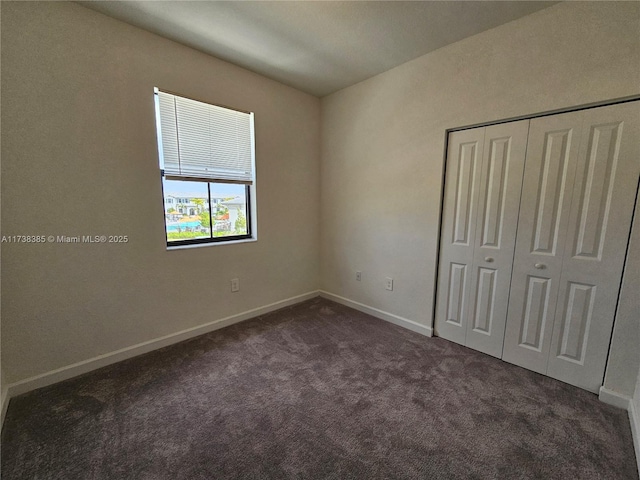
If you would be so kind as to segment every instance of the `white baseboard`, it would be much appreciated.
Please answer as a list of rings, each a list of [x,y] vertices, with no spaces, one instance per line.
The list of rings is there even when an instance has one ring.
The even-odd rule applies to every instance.
[[[635,451],[639,475],[640,477],[640,413],[636,410],[634,402],[630,400],[628,411]]]
[[[599,390],[599,400],[605,403],[625,410],[629,409],[631,399],[628,397],[612,390],[607,389],[602,385]]]
[[[600,386],[599,395],[599,400],[610,405],[627,410],[629,418],[638,469],[640,475],[640,413],[636,410],[635,405],[632,399],[626,396]]]
[[[334,294],[326,291],[320,290],[320,296],[363,312],[375,317],[405,328],[429,337],[431,337],[433,333],[431,327],[416,322],[378,309]]]
[[[9,399],[18,395],[87,373],[96,369],[195,337],[286,307],[319,296],[319,291],[314,291],[293,297],[204,324],[118,350],[22,380],[8,385],[7,397],[3,401],[3,409],[5,409]]]

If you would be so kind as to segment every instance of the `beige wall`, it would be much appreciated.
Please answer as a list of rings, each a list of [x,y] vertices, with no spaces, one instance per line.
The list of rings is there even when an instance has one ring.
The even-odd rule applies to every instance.
[[[634,415],[630,417],[630,421],[635,423],[632,427],[636,434],[634,439],[636,451],[636,459],[640,473],[640,301],[637,296],[640,289],[640,206],[637,202],[636,206],[635,221],[632,233],[632,244],[634,249],[630,253],[623,283],[623,295],[618,308],[619,313],[618,322],[614,330],[614,336],[606,376],[605,387],[619,391],[626,395],[631,391],[633,406],[630,410]],[[637,376],[634,387],[630,374],[636,366]]]
[[[2,233],[43,235],[126,234],[132,239],[127,245],[2,245],[2,371],[2,383],[14,382],[106,353],[323,287],[327,291],[429,326],[432,316],[445,129],[636,94],[640,84],[640,41],[637,35],[640,7],[637,3],[564,3],[442,49],[323,99],[318,99],[71,3],[2,3]],[[151,92],[154,85],[208,101],[256,111],[259,242],[167,252],[164,248],[162,214]],[[630,310],[617,319],[606,386],[631,397],[638,371],[638,302],[631,292],[640,290],[637,274],[626,285],[622,301]],[[241,278],[241,293],[229,294],[229,278]],[[393,293],[383,289],[386,275],[396,279]],[[637,266],[640,237],[636,234],[632,250]],[[355,269],[363,271],[363,281],[355,283]]]
[[[637,420],[640,420],[640,372],[639,372],[635,388],[635,390],[633,398],[634,406]],[[635,428],[640,429],[640,423]],[[636,453],[640,456],[640,452]],[[639,459],[638,458],[640,464],[640,457]],[[640,434],[640,430],[639,431]]]
[[[432,319],[445,134],[445,129],[639,94],[640,70],[639,3],[584,2],[565,2],[446,47],[322,99],[321,228],[321,289],[430,326]],[[615,387],[630,397],[634,391],[627,388],[636,379],[639,360],[631,345],[622,341],[612,346],[633,362],[616,364],[625,385]],[[631,339],[637,329],[637,315],[618,323],[620,338]],[[386,275],[395,278],[394,292],[385,291],[383,281]],[[640,290],[637,278],[626,293]],[[356,282],[354,271],[362,270],[362,282]],[[632,248],[637,256],[640,240]],[[637,296],[630,300],[638,309]]]
[[[632,410],[635,414],[632,418],[630,415],[630,421],[633,422],[632,427],[632,431],[636,431],[635,432],[634,444],[636,453],[636,459],[638,466],[638,470],[640,474],[640,372],[639,372],[635,389],[635,392],[632,400],[634,403],[634,409]],[[636,344],[636,350],[638,344]]]
[[[630,240],[630,245],[624,274],[620,299],[618,306],[612,341],[606,373],[604,388],[629,396],[633,396],[640,366],[640,301],[638,295],[640,288],[640,199],[638,199]]]
[[[638,417],[640,420],[640,373],[639,373],[636,384],[634,396],[633,398],[635,410]],[[637,426],[640,427],[640,424]]]
[[[319,280],[319,99],[72,3],[2,2],[2,235],[129,235],[128,244],[96,245],[84,244],[2,245],[2,365],[10,383],[103,354],[317,289]],[[152,87],[156,86],[203,100],[256,112],[258,242],[166,252],[163,229],[163,209],[156,145]],[[230,294],[230,278],[239,277],[242,291]]]
[[[640,434],[640,372],[639,372],[636,383],[635,390],[633,398],[635,412],[636,418],[636,422],[638,422],[636,425],[636,431]],[[637,451],[638,460],[639,466],[640,471],[640,451]]]

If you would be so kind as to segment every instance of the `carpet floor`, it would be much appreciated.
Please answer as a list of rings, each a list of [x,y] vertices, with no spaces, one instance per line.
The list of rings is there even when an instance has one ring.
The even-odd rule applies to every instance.
[[[630,479],[638,478],[627,412],[599,402],[595,395],[438,338],[428,338],[324,299],[317,298],[11,399],[2,434],[1,461],[2,479],[172,479]]]

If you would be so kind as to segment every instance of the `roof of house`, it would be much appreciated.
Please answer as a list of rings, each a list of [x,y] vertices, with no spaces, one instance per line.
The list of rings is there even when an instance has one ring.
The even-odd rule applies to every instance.
[[[164,194],[165,198],[169,197],[174,198],[200,199],[207,200],[208,196],[206,195],[203,196],[190,194]],[[227,197],[223,195],[216,195],[212,194],[211,197],[213,199],[222,199]]]
[[[242,205],[246,204],[246,200],[245,197],[241,196],[237,196],[233,198],[232,199],[221,202],[220,203],[224,205]]]

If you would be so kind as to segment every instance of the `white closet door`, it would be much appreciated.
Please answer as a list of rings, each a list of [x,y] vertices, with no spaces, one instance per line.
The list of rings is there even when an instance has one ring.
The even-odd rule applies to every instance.
[[[555,313],[558,288],[562,266],[567,224],[571,206],[571,198],[580,142],[582,112],[531,119],[527,150],[511,286],[503,353],[504,360],[541,373],[546,373]]]
[[[568,219],[568,232],[564,255],[547,375],[597,393],[602,383],[614,317],[640,172],[640,102],[634,102],[584,111],[583,134],[573,189],[571,210]]]
[[[445,188],[438,282],[435,327],[438,336],[464,345],[469,306],[469,287],[473,258],[474,242],[476,226],[478,187],[480,177],[485,127],[450,133],[448,141]]]
[[[529,124],[529,119],[486,127],[484,149],[479,192],[473,264],[470,281],[469,320],[467,324],[466,345],[472,348],[499,358],[502,356],[507,309],[508,304],[519,207]]]

